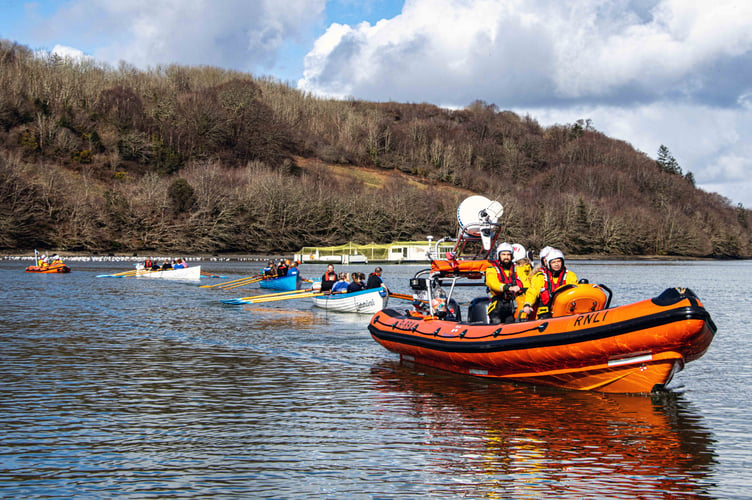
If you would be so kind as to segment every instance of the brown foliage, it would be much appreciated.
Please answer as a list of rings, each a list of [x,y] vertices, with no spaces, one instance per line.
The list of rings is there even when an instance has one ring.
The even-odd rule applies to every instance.
[[[115,70],[91,63],[39,57],[27,48],[0,39],[0,247],[7,249],[47,246],[85,250],[174,250],[183,252],[290,251],[304,246],[420,238],[454,234],[456,207],[462,196],[438,187],[449,185],[498,199],[505,205],[504,237],[532,248],[555,244],[569,253],[648,254],[735,257],[752,255],[752,233],[748,209],[731,206],[725,198],[698,190],[684,177],[663,172],[651,158],[594,130],[588,121],[543,128],[533,118],[499,110],[495,105],[476,100],[463,110],[449,110],[425,103],[377,103],[316,98],[273,80],[215,68],[159,67],[144,73],[123,63]],[[334,176],[326,167],[299,169],[291,159],[297,155],[356,168],[360,165],[395,172],[394,180],[376,188],[349,176]],[[401,181],[405,173],[433,187],[420,188]]]

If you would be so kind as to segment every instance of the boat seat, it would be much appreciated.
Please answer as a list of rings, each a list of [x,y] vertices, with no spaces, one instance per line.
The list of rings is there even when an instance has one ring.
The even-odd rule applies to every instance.
[[[490,322],[487,311],[490,300],[488,297],[476,297],[471,302],[468,311],[468,322],[471,324],[490,324]]]
[[[447,321],[451,321],[460,322],[462,319],[461,309],[459,305],[455,299],[451,298],[447,305],[447,311],[445,316],[443,319]]]
[[[591,312],[603,310],[607,305],[609,301],[606,291],[600,286],[592,284],[570,284],[562,287],[555,292],[553,303],[551,310],[553,317],[558,317]]]

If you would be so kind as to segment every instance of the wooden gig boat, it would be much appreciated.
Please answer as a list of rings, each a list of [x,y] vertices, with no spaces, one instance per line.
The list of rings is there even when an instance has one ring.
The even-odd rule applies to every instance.
[[[314,306],[331,311],[341,312],[373,314],[385,308],[388,301],[388,292],[382,287],[367,289],[361,291],[346,293],[338,293],[314,296],[312,299]]]
[[[167,279],[168,280],[195,281],[200,280],[201,274],[201,266],[192,266],[192,267],[176,269],[156,270],[155,271],[143,269],[138,269],[133,276],[139,278]]]
[[[72,270],[66,265],[62,263],[57,264],[52,264],[48,266],[41,267],[36,265],[28,266],[25,271],[31,273],[68,273]]]
[[[295,275],[290,275],[272,278],[264,278],[260,283],[261,288],[278,290],[283,291],[292,291],[297,290],[300,286],[302,280],[301,275],[297,274]]]

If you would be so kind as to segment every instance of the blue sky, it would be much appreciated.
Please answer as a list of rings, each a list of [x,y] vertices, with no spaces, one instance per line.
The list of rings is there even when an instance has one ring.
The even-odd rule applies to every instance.
[[[439,0],[132,0],[0,1],[0,36],[32,48],[73,56],[87,56],[116,67],[121,60],[141,69],[159,64],[212,65],[280,79],[316,95],[377,101],[426,102],[453,108],[463,107],[478,99],[537,119],[543,126],[589,118],[595,128],[616,139],[624,140],[654,159],[661,143],[667,146],[685,172],[692,171],[699,187],[752,207],[752,3],[733,0],[698,2],[679,0]]]

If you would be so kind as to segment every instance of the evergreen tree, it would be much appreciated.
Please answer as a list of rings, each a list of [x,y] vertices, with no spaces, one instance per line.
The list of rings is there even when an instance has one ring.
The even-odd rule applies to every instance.
[[[736,210],[737,214],[737,219],[739,223],[742,227],[746,229],[748,228],[747,215],[747,211],[744,207],[740,201],[737,206]]]
[[[657,163],[660,168],[668,173],[682,175],[682,170],[678,162],[673,156],[670,151],[665,145],[661,145],[658,150],[657,159]]]

